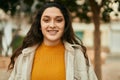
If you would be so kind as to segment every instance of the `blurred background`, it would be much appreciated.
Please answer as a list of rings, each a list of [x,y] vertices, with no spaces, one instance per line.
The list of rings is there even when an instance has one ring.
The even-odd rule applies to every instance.
[[[60,1],[68,7],[71,13],[72,17],[72,24],[76,35],[82,40],[84,44],[87,48],[87,53],[91,60],[98,78],[100,80],[120,80],[120,67],[119,69],[120,63],[120,0],[57,0]],[[43,4],[47,1],[58,1],[56,0],[0,0],[0,80],[7,80],[9,75],[8,71],[7,73],[7,68],[10,61],[10,57],[15,49],[19,47],[22,43],[22,41],[24,37],[28,31],[34,19],[36,13]]]

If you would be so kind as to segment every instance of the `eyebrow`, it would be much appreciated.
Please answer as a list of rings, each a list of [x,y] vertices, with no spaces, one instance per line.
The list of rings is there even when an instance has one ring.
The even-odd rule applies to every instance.
[[[42,17],[51,17],[46,15],[44,16]],[[63,16],[54,16],[57,17],[62,17],[63,19]]]

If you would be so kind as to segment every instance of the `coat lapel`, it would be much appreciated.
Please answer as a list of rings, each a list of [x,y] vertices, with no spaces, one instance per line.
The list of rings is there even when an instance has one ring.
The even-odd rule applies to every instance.
[[[66,80],[74,80],[74,67],[73,62],[74,64],[74,57],[71,53],[66,51],[65,58],[66,56]]]
[[[69,43],[65,42],[64,45],[65,43],[65,50],[66,48],[65,53],[65,57],[66,71],[66,80],[74,80],[74,49],[73,48]]]
[[[38,45],[35,45],[35,46],[27,48],[22,51],[24,60],[27,60],[23,62],[27,63],[24,65],[27,67],[26,70],[26,79],[24,80],[32,80],[30,79],[31,77],[32,65],[33,63],[35,51],[37,49]]]

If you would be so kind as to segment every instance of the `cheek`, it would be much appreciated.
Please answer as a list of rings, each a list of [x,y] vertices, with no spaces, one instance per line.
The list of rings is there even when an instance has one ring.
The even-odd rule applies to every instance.
[[[60,34],[63,35],[64,35],[64,33],[65,27],[63,25],[60,29]]]
[[[40,23],[41,27],[41,29],[44,25],[44,24],[41,20],[41,25]]]
[[[41,22],[41,28],[39,29],[44,30],[47,25],[45,24],[47,23]]]
[[[45,26],[41,21],[41,25],[40,29],[44,35]]]
[[[42,33],[45,33],[45,26],[41,26],[41,29]]]
[[[61,26],[61,30],[64,32],[65,27],[64,22]]]

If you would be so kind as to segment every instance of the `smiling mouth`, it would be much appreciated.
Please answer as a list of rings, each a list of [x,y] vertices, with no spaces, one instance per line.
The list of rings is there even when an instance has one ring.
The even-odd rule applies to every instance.
[[[59,30],[48,30],[47,32],[51,35],[56,35],[58,31]]]

